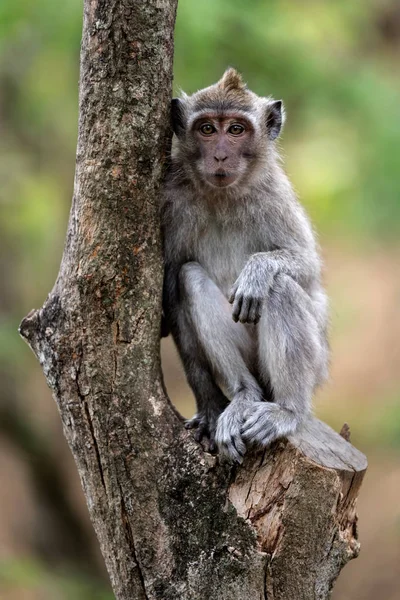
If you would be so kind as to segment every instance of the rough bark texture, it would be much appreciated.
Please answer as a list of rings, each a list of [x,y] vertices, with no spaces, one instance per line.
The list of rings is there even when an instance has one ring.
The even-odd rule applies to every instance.
[[[262,599],[275,600],[326,599],[342,564],[357,554],[355,503],[366,461],[349,443],[317,420],[295,439],[248,458],[241,469],[220,465],[193,440],[165,395],[160,367],[159,338],[162,274],[159,227],[158,199],[168,135],[176,0],[85,0],[81,65],[79,133],[75,187],[65,250],[57,282],[41,310],[33,311],[22,321],[20,331],[39,359],[60,411],[66,436],[77,464],[90,513],[118,600],[233,600]]]

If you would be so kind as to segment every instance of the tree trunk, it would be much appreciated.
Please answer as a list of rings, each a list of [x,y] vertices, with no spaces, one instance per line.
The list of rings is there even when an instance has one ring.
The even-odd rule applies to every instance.
[[[120,600],[149,600],[262,599],[275,600],[326,599],[342,564],[357,554],[355,502],[366,464],[363,456],[326,426],[314,420],[296,439],[276,444],[273,449],[249,457],[241,469],[221,465],[194,441],[166,396],[160,366],[159,341],[162,275],[158,198],[168,140],[176,0],[85,0],[81,59],[80,112],[75,188],[64,254],[57,282],[41,310],[33,311],[21,322],[20,331],[39,359],[59,408],[65,433],[78,468],[93,524],[97,533],[116,597]]]

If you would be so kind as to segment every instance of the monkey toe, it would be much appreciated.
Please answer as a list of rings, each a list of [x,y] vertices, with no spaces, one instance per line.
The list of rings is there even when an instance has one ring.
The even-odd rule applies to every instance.
[[[195,429],[194,438],[197,442],[202,444],[204,450],[213,454],[217,453],[218,447],[215,440],[216,426],[216,417],[205,414],[198,413],[193,418],[186,421],[185,424],[186,429]]]
[[[211,454],[215,455],[218,451],[218,447],[214,438],[214,436],[211,438],[210,438],[208,450]]]
[[[241,433],[246,442],[250,444],[256,444],[262,446],[266,446],[273,442],[278,436],[274,424],[269,422],[265,422],[262,420],[253,424],[249,423],[243,429],[242,427]]]
[[[279,438],[286,437],[294,432],[296,428],[296,417],[289,411],[283,409],[275,403],[267,402],[257,402],[247,415],[241,430],[241,434],[244,440],[249,444],[256,444],[262,446],[267,446]]]
[[[274,439],[275,426],[274,421],[274,415],[270,408],[270,404],[265,402],[260,402],[253,405],[253,406],[246,418],[241,429],[241,434],[246,441],[251,444],[254,443],[264,445],[266,445]]]
[[[208,427],[207,423],[203,422],[200,422],[198,426],[194,435],[194,437],[197,442],[201,442],[202,441],[204,437],[208,437],[209,436]]]
[[[242,418],[230,405],[222,414],[218,420],[215,439],[218,446],[219,454],[231,462],[235,462],[242,463],[246,450],[246,446],[242,438],[240,431],[242,424]]]
[[[218,445],[219,454],[221,457],[229,462],[235,462],[241,464],[243,461],[246,450],[246,446],[240,436],[231,436],[229,440],[220,441]]]
[[[196,414],[192,418],[185,421],[185,428],[189,430],[192,429],[197,428],[199,425],[201,421],[201,417],[200,416]]]

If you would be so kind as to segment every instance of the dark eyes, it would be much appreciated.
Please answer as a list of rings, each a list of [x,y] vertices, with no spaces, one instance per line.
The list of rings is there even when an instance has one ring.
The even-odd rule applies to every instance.
[[[236,136],[239,135],[244,132],[244,128],[242,125],[236,124],[232,124],[228,130],[229,133]]]
[[[200,128],[200,132],[204,135],[208,136],[211,135],[216,132],[216,130],[214,126],[209,123],[204,123]],[[232,135],[237,136],[242,134],[245,130],[245,129],[242,125],[238,124],[234,124],[229,127],[228,132]]]
[[[201,133],[202,133],[205,135],[210,135],[216,131],[214,127],[210,124],[206,123],[207,124],[203,124],[200,128]]]

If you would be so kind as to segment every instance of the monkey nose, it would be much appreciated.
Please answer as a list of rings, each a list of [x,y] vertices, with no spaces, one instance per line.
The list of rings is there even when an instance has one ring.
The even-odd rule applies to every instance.
[[[215,160],[218,162],[223,162],[229,157],[226,155],[221,153],[216,153],[214,156]]]

